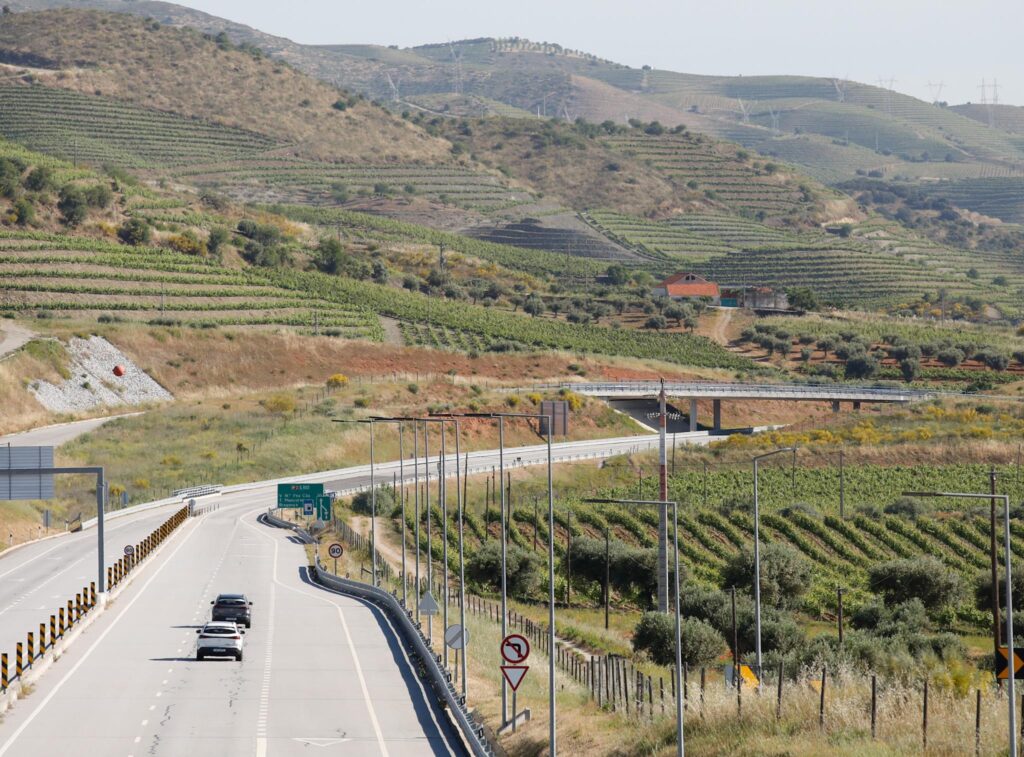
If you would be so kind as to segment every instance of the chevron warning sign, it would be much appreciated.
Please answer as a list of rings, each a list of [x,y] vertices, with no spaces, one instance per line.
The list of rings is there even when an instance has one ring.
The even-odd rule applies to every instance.
[[[1008,648],[1002,645],[999,649],[999,653],[996,658],[997,679],[1007,679],[1009,676],[1008,653]],[[1018,680],[1024,680],[1024,660],[1016,650],[1014,651],[1013,670],[1014,678]]]

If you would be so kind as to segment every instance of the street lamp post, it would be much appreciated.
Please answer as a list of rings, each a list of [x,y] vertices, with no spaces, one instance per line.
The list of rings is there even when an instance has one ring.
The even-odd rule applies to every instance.
[[[546,421],[547,427],[546,441],[547,451],[548,519],[548,566],[549,570],[548,595],[549,624],[548,633],[549,661],[549,747],[551,757],[557,757],[557,727],[555,646],[556,642],[555,636],[554,539],[553,455],[552,448],[554,419],[552,415],[521,413],[466,413],[464,414],[444,414],[444,418],[520,418]],[[502,571],[502,595],[503,629],[506,616],[505,575],[505,566],[503,558]],[[503,555],[505,535],[504,527],[505,509],[503,505],[502,541]],[[503,687],[503,722],[505,719],[505,691]]]
[[[912,492],[903,492],[903,496],[914,497],[948,497],[952,498],[1001,500],[1004,508],[1004,547],[1006,594],[1005,636],[1007,649],[1007,663],[1009,673],[1007,677],[1009,748],[1009,754],[1013,756],[1018,755],[1015,713],[1015,688],[1013,620],[1010,517],[1009,496],[989,493],[939,492]]]
[[[760,693],[762,685],[762,642],[761,619],[760,580],[759,508],[759,492],[758,485],[759,463],[763,459],[787,452],[792,452],[795,458],[796,447],[785,447],[754,457],[753,462],[754,523],[754,566],[755,570],[754,585],[756,640],[755,661],[758,680],[758,692]]]
[[[661,508],[671,506],[673,514],[674,569],[675,619],[675,650],[676,654],[675,677],[677,732],[677,757],[684,757],[685,749],[684,717],[683,702],[681,622],[679,545],[678,524],[678,502],[665,500],[592,499],[583,499],[585,503],[627,505],[652,505]]]
[[[406,547],[406,508],[404,462],[404,424],[402,418],[395,418],[374,416],[370,419],[375,422],[390,423],[397,423],[399,431],[399,479],[401,483],[401,492],[402,529],[402,559],[403,607],[407,607],[407,585],[408,581],[407,570]],[[398,494],[397,489],[394,493]]]
[[[334,422],[343,423],[353,423],[368,424],[370,429],[370,480],[371,502],[371,532],[370,536],[372,568],[372,583],[373,587],[378,587],[378,575],[376,541],[376,495],[375,472],[374,439],[374,424],[377,419],[333,419]]]

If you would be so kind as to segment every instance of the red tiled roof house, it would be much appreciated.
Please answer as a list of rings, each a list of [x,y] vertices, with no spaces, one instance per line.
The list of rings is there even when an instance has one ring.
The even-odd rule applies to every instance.
[[[718,305],[720,301],[720,290],[717,283],[711,282],[696,274],[690,273],[680,273],[669,277],[659,284],[655,285],[652,291],[655,296],[664,296],[674,300],[698,299],[705,298],[713,304]]]

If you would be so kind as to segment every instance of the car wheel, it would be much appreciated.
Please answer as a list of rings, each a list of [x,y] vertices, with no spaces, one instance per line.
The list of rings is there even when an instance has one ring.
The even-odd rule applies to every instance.
[[[196,661],[200,661],[204,660],[204,656],[202,652],[197,652],[196,655]]]
[[[247,629],[251,628],[251,619],[250,621],[246,621],[245,624],[244,624]]]
[[[240,662],[243,660],[243,654],[240,650],[236,655],[236,660]]]

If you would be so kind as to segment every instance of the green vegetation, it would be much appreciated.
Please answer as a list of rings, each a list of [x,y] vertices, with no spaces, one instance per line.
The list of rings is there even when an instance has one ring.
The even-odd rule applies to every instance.
[[[39,85],[0,84],[0,135],[31,148],[69,161],[140,168],[188,165],[204,162],[232,160],[259,153],[274,146],[273,140],[254,133],[186,118],[171,113],[143,108],[108,98]]]

